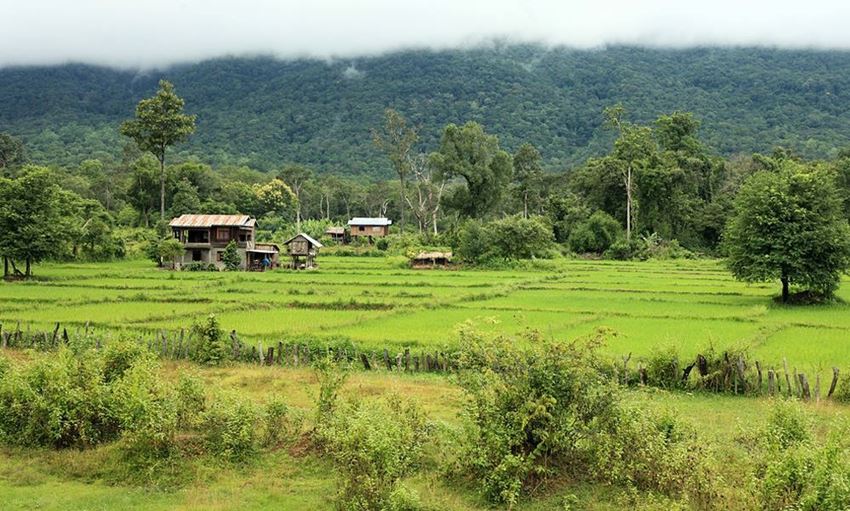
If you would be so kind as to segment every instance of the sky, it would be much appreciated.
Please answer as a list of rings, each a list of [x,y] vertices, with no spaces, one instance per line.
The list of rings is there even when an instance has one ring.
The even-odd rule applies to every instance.
[[[533,42],[553,46],[596,48],[619,43],[652,47],[731,46],[757,46],[850,50],[850,0],[477,0],[107,0],[0,0],[0,66],[53,64],[79,62],[125,68],[158,68],[220,56],[271,55],[281,58],[314,57],[324,59],[344,59],[412,48],[448,49],[487,44],[495,39],[511,42]]]

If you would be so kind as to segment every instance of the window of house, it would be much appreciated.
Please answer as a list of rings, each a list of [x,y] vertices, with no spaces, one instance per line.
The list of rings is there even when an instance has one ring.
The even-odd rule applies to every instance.
[[[222,262],[223,258],[223,251],[216,251],[216,261],[221,262]]]
[[[192,253],[192,260],[196,262],[201,261],[202,261],[202,251],[200,250],[193,250]]]
[[[231,237],[229,228],[217,228],[215,236],[217,241],[230,241]]]
[[[364,232],[365,230],[365,226],[358,226],[359,233],[360,232]]]

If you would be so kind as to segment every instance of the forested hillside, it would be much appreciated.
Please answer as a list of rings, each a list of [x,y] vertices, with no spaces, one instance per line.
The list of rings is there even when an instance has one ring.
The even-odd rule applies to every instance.
[[[152,94],[160,77],[170,79],[186,102],[186,111],[197,115],[198,128],[189,143],[178,148],[182,156],[192,155],[215,165],[243,164],[260,169],[280,168],[285,161],[307,164],[322,172],[383,177],[393,175],[386,160],[372,145],[370,129],[380,125],[384,109],[393,106],[419,127],[423,150],[432,150],[447,122],[479,121],[511,151],[527,140],[539,148],[548,170],[561,170],[607,152],[614,134],[602,128],[602,108],[621,101],[636,122],[647,122],[673,110],[688,110],[702,121],[702,139],[720,154],[765,152],[780,144],[808,157],[827,157],[846,145],[850,126],[850,52],[719,49],[660,50],[619,47],[590,51],[561,49],[549,50],[534,46],[499,46],[485,49],[440,52],[408,51],[374,57],[332,62],[312,60],[285,61],[268,58],[224,58],[158,71],[124,71],[81,65],[0,69],[0,130],[22,138],[32,162],[69,165],[94,157],[106,160],[119,157],[125,143],[117,129],[121,120],[131,117],[138,99]]]

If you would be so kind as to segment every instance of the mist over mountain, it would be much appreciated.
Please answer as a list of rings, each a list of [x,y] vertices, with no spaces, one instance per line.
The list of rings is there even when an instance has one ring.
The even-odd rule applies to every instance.
[[[394,107],[419,126],[423,150],[435,149],[443,125],[475,120],[500,137],[503,146],[512,151],[527,140],[539,148],[549,170],[562,170],[583,163],[588,157],[606,152],[613,135],[602,127],[602,108],[621,102],[635,121],[647,122],[673,110],[692,111],[702,122],[702,137],[720,154],[765,151],[782,144],[808,157],[827,157],[848,144],[850,119],[850,51],[749,48],[653,49],[621,46],[584,50],[527,45],[497,44],[465,50],[410,50],[369,57],[328,60],[279,60],[271,57],[221,58],[155,71],[132,71],[78,64],[38,67],[8,67],[0,69],[0,130],[23,138],[31,161],[71,166],[86,158],[119,159],[126,141],[117,133],[119,123],[132,116],[137,100],[153,93],[160,78],[170,79],[186,102],[186,111],[199,117],[196,135],[175,150],[179,158],[193,157],[217,165],[242,165],[271,170],[287,162],[305,163],[322,172],[382,177],[391,174],[387,163],[371,143],[370,129],[379,125],[384,108]]]

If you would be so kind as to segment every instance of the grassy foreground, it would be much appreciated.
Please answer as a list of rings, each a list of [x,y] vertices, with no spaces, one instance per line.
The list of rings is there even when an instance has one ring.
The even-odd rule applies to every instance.
[[[335,485],[332,465],[316,453],[297,446],[265,453],[249,465],[233,465],[202,456],[184,468],[183,479],[177,484],[159,488],[132,486],[121,480],[113,446],[109,445],[87,450],[0,448],[0,499],[3,509],[87,510],[108,509],[156,510],[163,509],[331,509]],[[742,431],[764,423],[772,400],[684,394],[649,390],[630,390],[626,398],[648,409],[665,407],[693,424],[725,454],[724,477],[734,482],[747,455],[739,437]],[[288,403],[311,413],[318,388],[314,373],[308,369],[244,366],[203,369],[191,364],[170,362],[164,368],[163,377],[175,380],[180,372],[195,371],[211,386],[233,389],[261,403],[272,396],[283,396]],[[354,373],[343,388],[342,397],[375,396],[393,392],[418,401],[430,418],[450,428],[458,427],[465,398],[449,378],[427,375],[401,375],[389,373]],[[561,509],[565,501],[572,503],[574,509],[668,509],[671,503],[656,495],[634,495],[615,487],[564,481],[521,503],[518,510]],[[490,509],[473,488],[449,484],[434,466],[406,483],[418,491],[422,499],[436,509],[477,510]],[[814,414],[818,435],[827,436],[841,421],[850,418],[850,409],[829,402],[807,406]]]
[[[799,369],[812,373],[828,371],[833,365],[845,366],[850,357],[850,306],[845,303],[805,307],[787,307],[774,303],[778,285],[748,285],[733,281],[719,260],[627,262],[570,260],[544,261],[525,269],[498,271],[419,271],[407,269],[402,258],[322,256],[319,270],[298,273],[282,270],[264,273],[198,273],[161,271],[146,261],[94,264],[54,264],[37,267],[37,281],[0,284],[0,321],[7,332],[20,321],[23,328],[51,330],[57,321],[71,329],[86,325],[110,331],[152,332],[190,327],[194,321],[214,311],[226,330],[236,329],[243,339],[273,343],[302,339],[347,339],[364,349],[441,347],[454,342],[457,324],[472,320],[478,329],[512,334],[532,330],[547,338],[564,339],[585,335],[604,325],[618,334],[605,348],[613,355],[646,356],[659,347],[675,346],[686,359],[707,348],[743,348],[765,364],[781,364],[783,357]],[[840,299],[850,300],[850,286],[845,285],[838,293]]]

